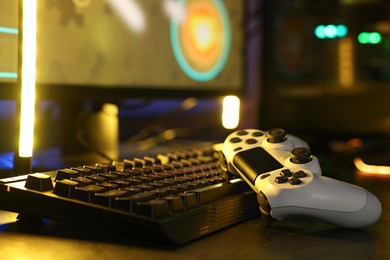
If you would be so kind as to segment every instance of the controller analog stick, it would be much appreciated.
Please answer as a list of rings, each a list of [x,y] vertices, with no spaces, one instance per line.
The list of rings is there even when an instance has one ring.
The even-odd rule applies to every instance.
[[[302,164],[310,162],[312,159],[312,153],[310,149],[305,147],[298,147],[300,148],[296,148],[291,151],[290,158],[291,162],[297,164]]]
[[[284,142],[287,138],[287,134],[285,130],[280,128],[276,128],[268,131],[267,136],[267,141],[270,143],[279,143]]]

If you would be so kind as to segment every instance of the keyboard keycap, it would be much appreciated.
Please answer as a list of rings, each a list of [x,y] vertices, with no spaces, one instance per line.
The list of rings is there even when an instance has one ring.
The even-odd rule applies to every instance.
[[[114,207],[117,209],[123,210],[129,212],[134,212],[137,205],[137,203],[142,202],[148,201],[154,199],[156,199],[156,194],[152,193],[146,193],[142,192],[131,196],[125,197],[119,197],[115,198],[115,202]]]
[[[144,202],[139,202],[136,207],[135,213],[141,215],[148,217],[154,218],[158,218],[167,216],[170,214],[168,202],[164,200],[159,200],[154,199]]]
[[[87,185],[89,186],[80,187],[76,187],[73,196],[74,198],[83,201],[88,202],[92,202],[94,197],[95,193],[102,192],[106,190],[104,187],[95,185]]]
[[[75,189],[78,185],[78,182],[73,181],[68,179],[64,179],[62,180],[56,181],[56,184],[53,193],[59,196],[65,197],[67,198],[71,198]]]
[[[41,173],[34,173],[28,175],[25,185],[26,188],[38,191],[49,191],[53,189],[53,185],[51,177],[45,174]]]
[[[196,196],[199,204],[203,204],[225,198],[229,196],[238,194],[248,190],[248,185],[243,180],[239,179],[238,179],[231,183],[220,183],[212,185],[191,191],[191,192],[195,193]]]
[[[120,197],[128,196],[129,195],[129,191],[123,190],[110,190],[105,192],[99,193],[95,193],[93,202],[97,204],[111,208],[113,206],[115,199],[115,198]]]

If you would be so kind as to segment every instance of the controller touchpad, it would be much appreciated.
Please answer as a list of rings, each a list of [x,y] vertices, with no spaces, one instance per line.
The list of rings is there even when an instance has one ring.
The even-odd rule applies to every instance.
[[[280,163],[272,156],[265,150],[261,147],[256,147],[251,149],[242,151],[237,153],[233,159],[233,164],[240,172],[244,174],[249,181],[253,184],[255,183],[255,180],[259,175],[273,171],[277,169],[285,167]]]

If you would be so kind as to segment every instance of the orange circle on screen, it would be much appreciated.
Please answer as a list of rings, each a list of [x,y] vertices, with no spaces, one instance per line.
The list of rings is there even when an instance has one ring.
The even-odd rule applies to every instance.
[[[224,42],[223,41],[223,23],[219,11],[211,0],[205,0],[203,1],[188,1],[186,4],[186,19],[180,24],[179,33],[179,38],[182,48],[183,54],[191,67],[198,71],[209,71],[217,63],[222,51]]]

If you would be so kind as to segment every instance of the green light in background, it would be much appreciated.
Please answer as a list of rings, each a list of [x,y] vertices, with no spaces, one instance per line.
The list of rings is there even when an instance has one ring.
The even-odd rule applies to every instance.
[[[377,44],[381,42],[382,41],[382,37],[380,33],[376,32],[361,32],[358,36],[358,42],[362,44]]]
[[[348,30],[346,26],[341,24],[339,25],[330,24],[328,25],[319,25],[315,28],[314,33],[317,38],[322,39],[327,39],[342,38],[346,36],[348,32]]]
[[[325,31],[325,27],[324,25],[320,25],[316,27],[315,30],[315,34],[317,38],[322,39],[326,38]]]
[[[341,38],[346,36],[348,32],[348,30],[346,26],[344,25],[338,25],[336,26],[337,28],[337,36]]]

